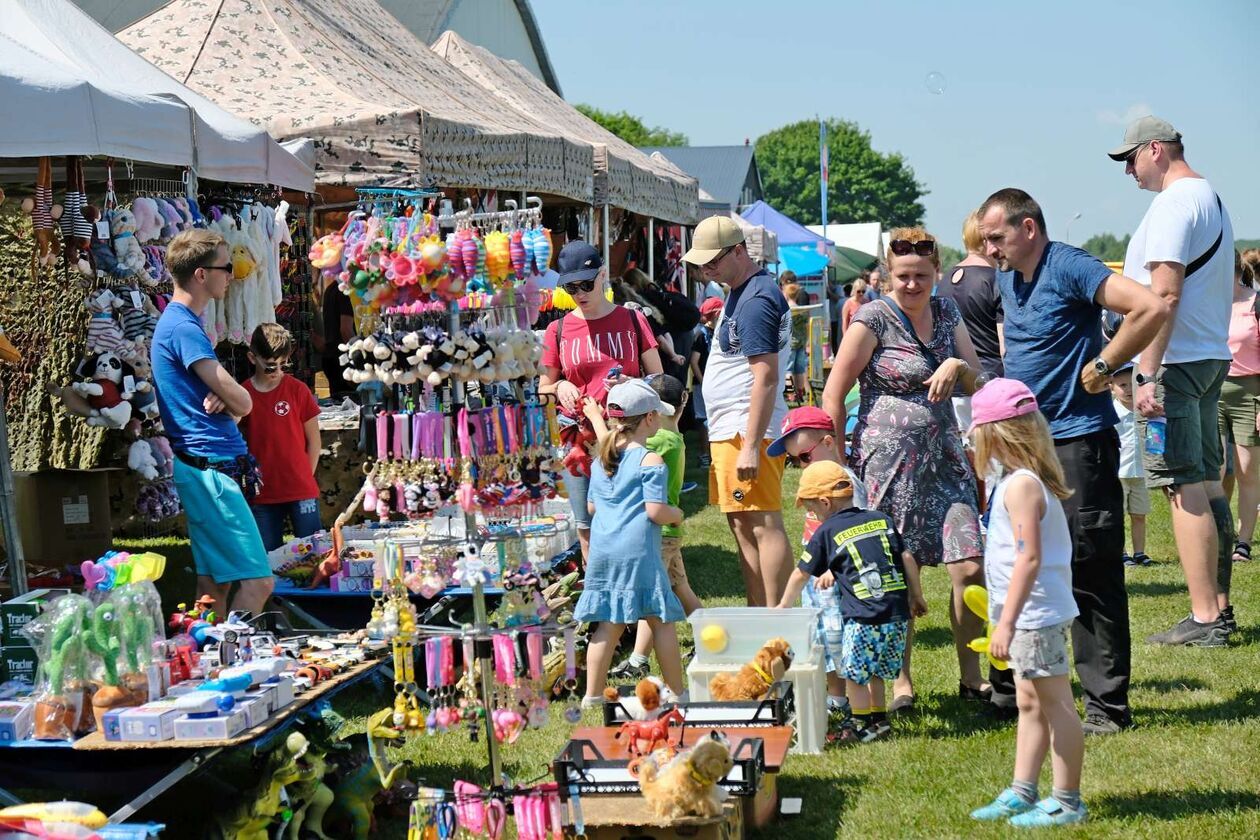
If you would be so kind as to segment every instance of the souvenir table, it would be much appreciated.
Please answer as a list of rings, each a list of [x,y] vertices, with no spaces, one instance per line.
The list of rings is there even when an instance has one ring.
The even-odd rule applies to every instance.
[[[124,803],[109,815],[110,823],[122,823],[184,778],[205,767],[219,753],[228,748],[250,745],[254,750],[278,737],[319,701],[325,701],[350,686],[377,675],[387,659],[376,659],[357,665],[305,691],[264,723],[227,740],[201,741],[106,742],[98,731],[72,742],[28,741],[0,744],[0,779],[15,787],[11,780],[20,780],[21,786],[63,791],[67,796],[123,799]],[[0,804],[18,804],[22,800],[0,786]]]

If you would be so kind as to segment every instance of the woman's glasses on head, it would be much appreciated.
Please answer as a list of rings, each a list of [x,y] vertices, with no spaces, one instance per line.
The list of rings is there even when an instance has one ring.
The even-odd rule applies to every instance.
[[[934,240],[928,239],[913,242],[905,239],[896,239],[889,242],[889,248],[895,256],[905,256],[913,253],[919,256],[932,256],[936,250],[936,244]]]

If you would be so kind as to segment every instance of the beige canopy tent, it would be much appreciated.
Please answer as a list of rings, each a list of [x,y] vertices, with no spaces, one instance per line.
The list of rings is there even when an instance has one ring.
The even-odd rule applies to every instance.
[[[779,262],[778,245],[778,237],[776,233],[760,225],[755,225],[742,217],[737,213],[731,211],[730,215],[733,221],[743,230],[749,256],[762,265],[766,265]]]
[[[654,160],[573,108],[518,62],[501,59],[482,47],[470,43],[454,32],[446,31],[433,44],[433,51],[478,84],[484,92],[521,114],[535,118],[564,136],[591,144],[595,150],[595,203],[615,205],[640,215],[676,223],[694,224],[699,218],[698,182],[672,165]]]
[[[230,111],[255,121],[281,142],[305,136],[314,140],[317,183],[359,185],[409,178],[419,185],[544,192],[592,204],[594,197],[594,151],[589,144],[565,138],[532,117],[507,107],[435,54],[373,0],[175,0],[119,33],[118,38],[175,78]]]

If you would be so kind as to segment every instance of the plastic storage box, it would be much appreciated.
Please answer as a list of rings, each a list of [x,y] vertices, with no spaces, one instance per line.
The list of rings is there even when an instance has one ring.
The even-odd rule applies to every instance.
[[[796,658],[782,679],[792,682],[796,709],[795,719],[791,723],[796,727],[796,742],[790,751],[794,753],[813,754],[821,753],[826,741],[827,721],[825,660],[821,646],[815,645],[808,648],[794,648]],[[688,684],[691,701],[710,701],[709,682],[714,675],[738,670],[744,663],[701,662],[697,655],[687,668]],[[813,614],[813,610],[794,610]],[[692,617],[701,612],[697,610]]]
[[[695,661],[704,663],[743,664],[751,660],[760,648],[773,638],[785,638],[796,656],[805,656],[817,643],[817,611],[810,608],[775,609],[756,607],[736,608],[702,608],[694,611],[688,618],[695,642]],[[708,626],[718,626],[726,633],[727,646],[719,652],[709,651],[702,642],[702,634]]]

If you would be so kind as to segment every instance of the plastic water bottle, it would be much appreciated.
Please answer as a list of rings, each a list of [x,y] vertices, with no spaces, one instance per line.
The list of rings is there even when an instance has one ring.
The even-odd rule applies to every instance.
[[[1145,442],[1145,449],[1147,453],[1154,455],[1163,455],[1165,451],[1166,435],[1166,419],[1162,417],[1148,419],[1147,424]]]

